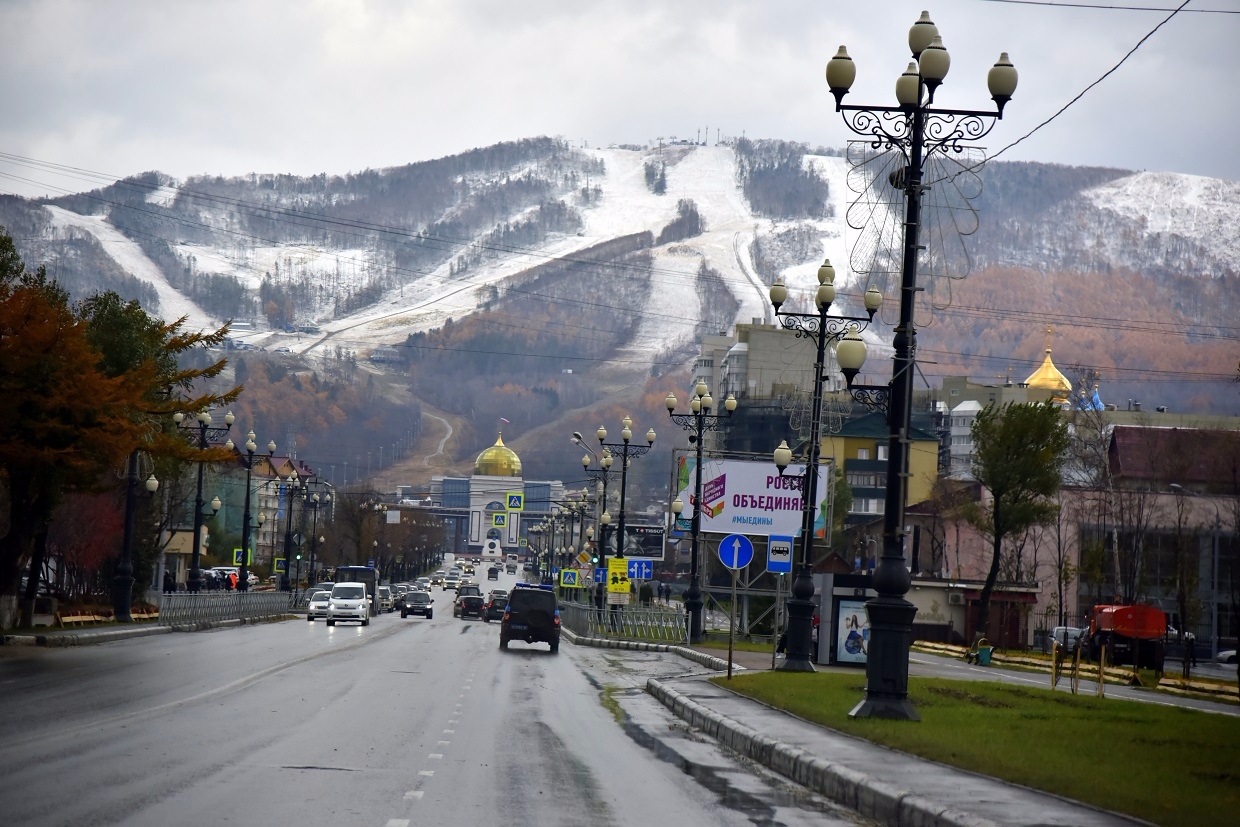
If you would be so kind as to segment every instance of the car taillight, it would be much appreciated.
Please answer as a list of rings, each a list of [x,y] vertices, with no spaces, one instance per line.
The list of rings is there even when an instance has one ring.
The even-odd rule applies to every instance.
[[[556,610],[554,616],[554,625],[559,627],[560,623],[560,614],[558,610]]]
[[[509,622],[509,613],[506,609],[503,616],[503,621],[507,622],[508,620]]]

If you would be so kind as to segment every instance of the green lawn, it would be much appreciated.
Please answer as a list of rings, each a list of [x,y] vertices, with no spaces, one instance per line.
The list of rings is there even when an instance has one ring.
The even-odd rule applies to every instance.
[[[919,723],[848,718],[848,712],[864,694],[864,674],[765,672],[713,679],[720,685],[831,728],[924,757],[1167,825],[1235,825],[1240,814],[1240,719],[1181,708],[987,683],[923,678],[910,679],[910,698],[922,719]]]

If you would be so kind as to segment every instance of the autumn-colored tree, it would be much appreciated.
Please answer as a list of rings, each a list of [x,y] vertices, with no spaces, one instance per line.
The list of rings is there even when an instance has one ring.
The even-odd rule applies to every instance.
[[[32,273],[26,270],[9,235],[0,231],[0,464],[8,489],[8,532],[0,541],[0,594],[16,594],[22,564],[45,546],[48,521],[65,488],[94,484],[101,469],[118,464],[141,440],[141,423],[130,414],[139,405],[150,375],[135,372],[109,378],[99,367],[99,357],[87,338],[87,324],[72,313],[66,292],[47,276],[43,267]]]
[[[103,472],[118,466],[136,449],[185,460],[222,458],[194,450],[176,431],[170,415],[177,410],[197,411],[236,397],[239,388],[222,395],[199,394],[187,400],[175,399],[169,390],[192,391],[195,381],[217,375],[225,364],[221,361],[204,369],[180,369],[176,358],[191,348],[220,343],[227,331],[188,334],[180,331],[185,319],[167,325],[151,317],[135,302],[125,302],[111,292],[90,298],[73,312],[67,292],[47,277],[44,269],[27,272],[10,237],[0,229],[0,468],[8,487],[9,532],[0,540],[0,594],[15,594],[24,562],[31,563],[26,597],[33,600],[46,550],[48,523],[64,492],[96,489]]]
[[[1068,431],[1057,406],[1048,403],[990,406],[978,413],[971,430],[975,449],[972,466],[974,478],[991,493],[990,502],[972,512],[969,522],[992,539],[992,561],[978,605],[978,629],[980,634],[987,634],[990,598],[999,572],[1004,540],[1022,533],[1031,526],[1044,524],[1054,517],[1058,505],[1051,499],[1059,489],[1069,441]]]

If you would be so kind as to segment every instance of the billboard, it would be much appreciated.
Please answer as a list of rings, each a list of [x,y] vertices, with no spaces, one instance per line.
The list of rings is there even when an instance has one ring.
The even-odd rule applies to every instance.
[[[626,523],[625,532],[627,536],[624,553],[626,557],[649,558],[658,561],[663,561],[665,554],[665,530],[663,526],[634,525]],[[608,548],[609,556],[615,554],[616,542],[615,535],[619,527],[614,524],[609,528],[608,541]]]
[[[700,531],[725,534],[800,536],[804,507],[801,491],[805,465],[789,465],[782,477],[771,460],[707,459],[703,461],[702,478],[703,501]],[[677,474],[672,499],[679,497],[686,506],[676,524],[677,531],[691,531],[694,508],[699,507],[694,498],[696,457],[685,454],[677,457]],[[819,465],[814,536],[825,537],[830,511],[830,482],[832,465]]]

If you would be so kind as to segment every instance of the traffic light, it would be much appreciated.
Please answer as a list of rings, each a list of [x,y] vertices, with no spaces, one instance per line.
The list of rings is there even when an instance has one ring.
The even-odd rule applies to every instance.
[[[302,556],[300,552],[299,552],[295,555],[295,559],[298,561],[300,560]]]
[[[599,560],[597,553],[593,553],[591,558],[591,562],[596,565],[598,564]]]

